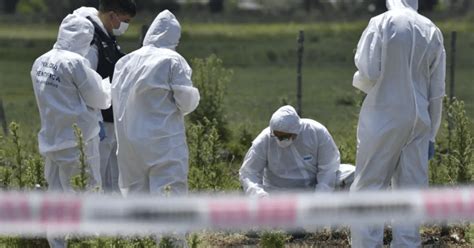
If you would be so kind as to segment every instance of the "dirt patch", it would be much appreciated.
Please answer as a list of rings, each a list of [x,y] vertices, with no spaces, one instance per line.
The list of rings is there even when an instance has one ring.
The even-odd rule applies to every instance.
[[[291,234],[287,234],[287,240],[285,247],[289,248],[336,247],[341,248],[350,247],[350,233],[349,228],[340,228],[342,229],[332,230],[326,229],[315,232]],[[466,233],[467,227],[459,226],[454,226],[444,230],[438,226],[426,226],[422,228],[422,248],[470,248],[474,246],[467,241]],[[224,232],[218,233],[203,233],[200,235],[205,247],[237,247],[252,248],[257,247],[260,241],[259,232],[231,233]],[[387,227],[384,236],[384,247],[389,247],[391,240],[391,229]],[[447,234],[442,232],[447,230]]]

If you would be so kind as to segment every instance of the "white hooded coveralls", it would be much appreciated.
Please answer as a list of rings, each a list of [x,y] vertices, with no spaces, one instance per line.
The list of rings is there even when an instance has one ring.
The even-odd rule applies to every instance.
[[[59,29],[58,39],[52,50],[39,57],[34,63],[31,72],[32,81],[41,119],[41,129],[38,135],[40,153],[47,157],[52,154],[72,148],[77,151],[76,139],[71,125],[76,124],[82,130],[84,142],[88,143],[94,141],[98,136],[99,131],[98,120],[98,109],[108,108],[111,103],[110,84],[103,82],[101,77],[88,66],[88,61],[83,57],[87,52],[93,36],[93,26],[87,19],[73,15],[68,15],[63,21]],[[61,187],[69,187],[67,184]],[[74,161],[77,157],[72,156]]]
[[[417,13],[418,0],[387,0],[388,11],[371,19],[358,44],[355,60],[358,71],[354,76],[353,85],[367,94],[361,109],[357,131],[358,144],[355,179],[351,187],[351,191],[387,189],[391,184],[391,188],[419,188],[428,186],[428,150],[429,140],[434,141],[441,119],[442,98],[445,94],[445,54],[442,33],[431,21]],[[352,247],[381,247],[383,240],[383,226],[372,227],[352,228]],[[419,247],[421,242],[417,226],[401,226],[394,223],[392,246],[397,247]]]
[[[246,194],[258,196],[265,196],[272,191],[299,190],[309,190],[330,191],[334,189],[336,181],[336,172],[339,168],[340,158],[337,146],[326,128],[316,121],[309,119],[300,119],[293,107],[289,106],[283,106],[274,113],[270,121],[270,126],[263,130],[253,142],[251,147],[247,153],[240,171],[240,180]],[[277,139],[271,135],[274,130],[298,135],[290,146],[283,148],[277,144]]]
[[[71,177],[79,174],[79,152],[72,125],[76,123],[82,131],[85,144],[85,151],[87,159],[89,179],[89,188],[100,187],[99,156],[98,144],[99,140],[98,136],[99,130],[98,122],[99,113],[98,109],[107,109],[111,103],[110,86],[109,82],[103,82],[101,76],[89,67],[89,63],[83,56],[87,53],[93,37],[94,29],[92,25],[87,19],[74,15],[68,15],[62,22],[59,29],[58,38],[52,50],[39,57],[34,63],[31,72],[31,76],[41,120],[41,129],[38,135],[39,151],[45,158],[45,176],[49,186],[48,191],[64,191],[69,192],[74,191],[70,184]],[[48,237],[51,247],[65,247],[66,243],[62,238],[56,239]]]
[[[112,87],[114,114],[118,144],[119,184],[124,193],[131,192],[140,192],[163,193],[165,186],[171,186],[171,192],[180,194],[187,193],[188,153],[185,134],[184,115],[193,111],[199,103],[199,92],[192,84],[191,78],[192,70],[184,58],[174,50],[179,41],[181,30],[180,24],[172,13],[166,10],[156,16],[145,37],[143,47],[121,58],[116,64]]]

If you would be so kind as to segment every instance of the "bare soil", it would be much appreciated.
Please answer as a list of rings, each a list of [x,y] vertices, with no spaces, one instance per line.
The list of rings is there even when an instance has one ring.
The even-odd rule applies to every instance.
[[[288,235],[285,247],[290,248],[337,247],[337,248],[350,247],[350,233],[349,228],[342,228],[342,229],[330,231],[329,229],[308,233],[305,235]],[[422,228],[422,248],[470,248],[474,245],[468,242],[465,231],[467,227],[460,226],[448,227],[447,232],[442,235],[442,228],[438,226],[426,226]],[[209,233],[203,234],[202,239],[206,247],[238,247],[251,248],[258,247],[260,239],[258,232],[240,233],[229,233],[222,232],[218,233]],[[384,247],[390,247],[391,237],[391,232],[390,228],[386,228],[384,239]]]

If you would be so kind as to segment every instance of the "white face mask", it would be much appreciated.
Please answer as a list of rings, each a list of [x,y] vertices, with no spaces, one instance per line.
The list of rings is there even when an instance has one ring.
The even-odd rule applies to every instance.
[[[293,142],[293,139],[286,139],[281,141],[278,139],[276,139],[278,145],[283,148],[289,147]]]
[[[120,25],[118,29],[114,29],[112,30],[113,34],[113,35],[118,36],[120,36],[124,34],[127,30],[129,26],[129,24],[125,22],[120,22]]]

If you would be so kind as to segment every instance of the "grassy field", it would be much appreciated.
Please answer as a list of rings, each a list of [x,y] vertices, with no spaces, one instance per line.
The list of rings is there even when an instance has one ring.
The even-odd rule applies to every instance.
[[[366,22],[356,22],[355,23],[285,24],[195,24],[183,23],[183,35],[178,49],[188,60],[198,57],[202,58],[214,53],[223,60],[226,67],[231,68],[234,72],[233,80],[228,86],[225,108],[232,129],[245,124],[254,134],[265,127],[271,114],[281,104],[283,97],[291,103],[296,104],[296,36],[299,30],[305,30],[305,46],[303,76],[303,117],[313,118],[326,125],[336,138],[354,134],[358,111],[358,104],[363,96],[351,86],[352,75],[355,70],[353,63],[354,50]],[[34,59],[51,48],[55,40],[58,25],[0,25],[0,72],[2,76],[0,80],[0,96],[4,99],[8,121],[15,120],[29,127],[35,132],[38,128],[38,116],[29,76],[29,70]],[[456,96],[466,102],[468,114],[474,117],[474,84],[472,83],[474,62],[469,55],[474,53],[474,40],[473,27],[464,22],[444,22],[439,24],[445,34],[446,45],[449,55],[449,32],[458,29],[458,54],[456,72]],[[133,23],[129,32],[119,40],[124,51],[128,52],[138,48],[140,24]]]
[[[181,43],[178,49],[189,61],[193,58],[202,58],[215,54],[224,61],[225,66],[233,70],[233,78],[227,89],[225,104],[226,114],[231,130],[246,126],[254,136],[266,126],[271,115],[281,104],[284,99],[292,104],[296,104],[296,37],[299,30],[305,30],[305,47],[303,77],[303,117],[316,119],[328,127],[339,146],[351,143],[352,148],[356,141],[355,133],[359,106],[363,96],[351,86],[352,76],[355,70],[353,63],[354,49],[367,22],[353,22],[355,23],[282,24],[197,24],[183,23],[183,33]],[[25,138],[35,135],[39,128],[39,118],[29,76],[30,69],[34,59],[51,48],[55,40],[58,25],[0,25],[0,96],[3,100],[8,121],[17,121],[22,125]],[[456,72],[456,96],[465,101],[468,115],[474,120],[474,83],[474,61],[471,57],[474,52],[474,28],[471,23],[447,21],[439,24],[445,35],[446,46],[449,54],[449,33],[453,30],[458,30],[458,54]],[[124,51],[129,52],[139,47],[140,24],[133,23],[129,32],[118,40]],[[34,138],[27,142],[36,142]]]

